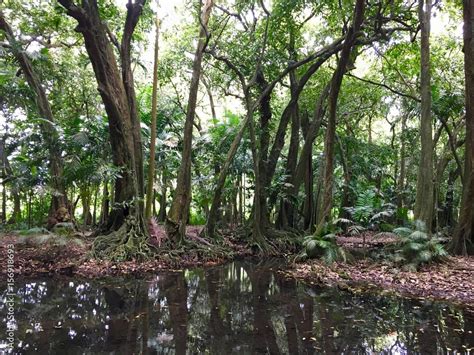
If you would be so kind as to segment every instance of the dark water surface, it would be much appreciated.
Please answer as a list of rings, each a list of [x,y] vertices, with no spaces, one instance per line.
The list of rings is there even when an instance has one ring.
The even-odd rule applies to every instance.
[[[399,298],[382,296],[352,295],[334,288],[315,288],[286,279],[274,271],[273,265],[244,262],[236,262],[220,267],[161,273],[147,280],[115,279],[108,281],[88,281],[48,279],[33,281],[19,281],[15,284],[17,297],[15,306],[16,326],[16,353],[62,354],[252,354],[257,353],[284,354],[414,354],[435,354],[474,353],[474,316],[446,304],[427,302],[421,303]],[[2,283],[0,310],[3,321],[0,327],[0,343],[4,349],[6,328],[5,287]]]

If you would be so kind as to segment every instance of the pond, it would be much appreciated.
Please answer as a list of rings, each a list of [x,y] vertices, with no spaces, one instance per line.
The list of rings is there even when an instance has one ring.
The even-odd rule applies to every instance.
[[[370,354],[375,353],[420,354],[472,353],[474,345],[474,315],[447,304],[427,301],[422,302],[387,296],[353,295],[335,288],[324,288],[305,285],[276,272],[278,264],[274,262],[257,263],[240,261],[219,267],[161,272],[145,280],[117,279],[94,281],[55,279],[16,281],[15,319],[15,353],[66,354],[225,354],[229,353],[250,354]],[[1,327],[0,346],[5,347],[6,321],[5,288],[2,284],[0,307],[3,321]]]

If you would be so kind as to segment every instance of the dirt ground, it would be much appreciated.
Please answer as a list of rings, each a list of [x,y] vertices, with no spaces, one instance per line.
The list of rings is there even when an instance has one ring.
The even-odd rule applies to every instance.
[[[358,292],[370,290],[377,292],[388,292],[412,298],[444,300],[455,303],[474,309],[474,257],[454,257],[450,256],[444,263],[424,265],[416,272],[403,270],[386,261],[375,261],[368,258],[360,257],[350,262],[337,262],[329,266],[318,260],[311,260],[301,263],[295,264],[293,268],[286,272],[289,276],[304,280],[307,282],[331,285],[349,289]],[[379,247],[395,243],[397,239],[392,233],[376,236],[369,233],[365,235],[365,243],[362,237],[338,237],[338,244],[352,251],[356,250],[359,255],[363,255],[363,250],[367,250],[367,253]]]
[[[0,265],[7,265],[7,246],[13,243],[15,252],[14,265],[15,274],[19,277],[30,278],[41,276],[56,276],[60,275],[93,278],[120,275],[133,275],[137,277],[163,269],[173,269],[200,266],[210,266],[229,261],[229,256],[214,256],[200,253],[188,252],[184,250],[179,254],[169,253],[165,250],[154,259],[146,261],[139,261],[115,262],[93,259],[90,254],[92,239],[87,237],[66,239],[62,236],[63,243],[57,243],[54,236],[48,236],[48,241],[44,241],[44,235],[23,237],[11,234],[2,234],[0,238]],[[231,253],[232,257],[251,255],[252,251],[244,246],[225,238],[224,245]],[[187,230],[187,238],[205,246],[206,241],[198,237],[202,227],[198,226],[189,226]],[[6,274],[6,267],[0,269],[0,274]]]

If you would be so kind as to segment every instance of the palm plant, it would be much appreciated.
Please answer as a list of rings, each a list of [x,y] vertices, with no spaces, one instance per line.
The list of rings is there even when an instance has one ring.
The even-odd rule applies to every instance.
[[[328,264],[341,260],[346,262],[346,253],[336,242],[336,229],[334,225],[327,222],[317,234],[306,236],[303,241],[303,245],[304,249],[300,255],[301,258],[320,258]]]
[[[424,222],[418,220],[414,222],[413,228],[403,227],[396,228],[393,232],[398,235],[400,239],[397,250],[395,252],[395,262],[403,264],[406,269],[415,271],[423,264],[442,261],[448,254],[441,243],[439,238],[429,235]]]

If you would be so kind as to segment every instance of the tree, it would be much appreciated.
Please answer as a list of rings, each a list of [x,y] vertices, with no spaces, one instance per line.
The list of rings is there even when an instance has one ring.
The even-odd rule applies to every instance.
[[[466,114],[465,113],[466,129],[465,158],[464,167],[464,175],[463,188],[459,220],[453,239],[453,244],[452,248],[454,252],[459,255],[463,255],[472,254],[474,250],[473,244],[474,222],[474,210],[473,206],[474,196],[474,38],[473,34],[474,28],[474,0],[463,0],[464,36],[465,100]]]
[[[178,174],[177,182],[177,186],[174,192],[173,200],[165,223],[167,235],[171,239],[176,243],[181,243],[185,236],[186,226],[189,216],[191,197],[191,162],[192,142],[193,124],[196,110],[197,96],[199,86],[201,71],[203,54],[208,41],[208,37],[207,28],[213,4],[213,0],[206,0],[200,19],[200,25],[199,38],[194,58],[192,70],[192,76],[190,85],[183,140],[182,159]]]
[[[120,169],[120,176],[116,177],[114,194],[115,202],[104,230],[104,235],[97,237],[94,243],[94,251],[97,256],[118,259],[126,259],[145,256],[149,249],[147,242],[148,234],[143,215],[143,176],[142,153],[140,130],[137,113],[135,92],[133,86],[133,75],[131,67],[131,58],[130,47],[133,34],[145,4],[146,0],[127,1],[127,13],[120,45],[102,20],[96,0],[88,1],[83,0],[80,6],[69,0],[57,0],[67,10],[67,14],[77,20],[78,24],[75,30],[82,34],[87,52],[95,74],[98,86],[109,121],[109,132],[114,165]],[[120,53],[122,72],[121,76],[111,43],[112,41]]]
[[[420,79],[421,97],[421,113],[420,126],[421,152],[417,182],[416,197],[414,209],[414,219],[423,221],[430,232],[431,230],[433,215],[434,194],[433,187],[433,145],[432,132],[431,109],[431,85],[430,62],[430,46],[429,42],[430,36],[431,0],[419,0],[419,16],[421,31],[421,75]]]
[[[151,125],[150,153],[148,173],[146,204],[145,213],[145,217],[148,219],[152,216],[152,203],[154,199],[154,192],[155,162],[156,140],[156,133],[157,99],[158,70],[158,62],[159,40],[159,21],[157,17],[156,22],[156,32],[155,37],[154,58],[153,77],[152,100]]]
[[[362,25],[365,7],[365,2],[362,0],[357,0],[354,9],[353,23],[347,32],[336,70],[331,81],[329,96],[328,122],[326,132],[324,150],[324,154],[325,158],[324,167],[323,195],[320,219],[319,217],[317,230],[323,227],[323,225],[331,216],[333,189],[334,156],[335,136],[336,128],[337,102],[343,77],[349,64],[353,46],[356,40],[359,35],[359,31]]]
[[[12,28],[6,20],[4,14],[0,10],[0,30],[3,31],[10,45],[12,51],[33,94],[41,120],[40,121],[40,127],[43,139],[48,149],[49,155],[50,187],[53,191],[49,215],[52,219],[60,209],[68,209],[67,195],[63,179],[63,161],[61,155],[61,147],[59,143],[59,135],[56,126],[56,122],[45,90],[37,74],[34,69],[30,59],[27,54],[15,38]]]

